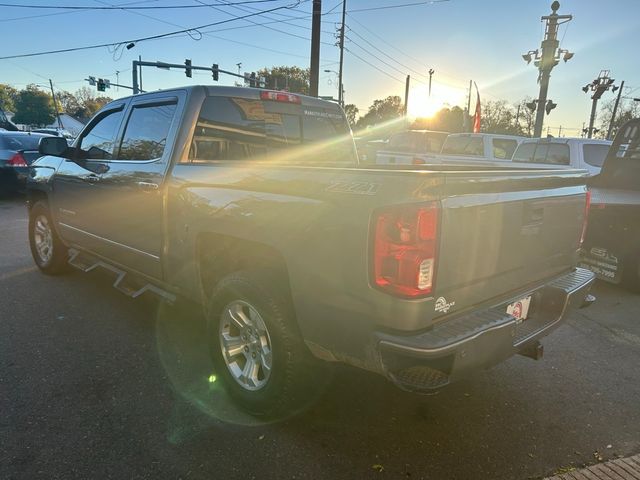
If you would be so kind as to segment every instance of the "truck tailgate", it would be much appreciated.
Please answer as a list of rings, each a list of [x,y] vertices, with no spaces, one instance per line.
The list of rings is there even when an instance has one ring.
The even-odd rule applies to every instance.
[[[442,200],[441,234],[435,285],[435,297],[444,297],[447,304],[455,301],[455,311],[512,291],[520,292],[542,280],[569,270],[576,262],[585,211],[585,185],[573,185],[561,186],[549,180],[545,187],[513,191],[485,186],[491,193],[476,192],[471,194],[448,196]]]

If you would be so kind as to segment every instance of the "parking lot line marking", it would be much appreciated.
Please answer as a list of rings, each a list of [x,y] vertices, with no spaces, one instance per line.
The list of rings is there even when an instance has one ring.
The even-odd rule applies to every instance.
[[[37,266],[29,266],[31,267],[26,267],[4,274],[0,275],[0,282],[3,281],[13,278],[17,276],[37,270]]]

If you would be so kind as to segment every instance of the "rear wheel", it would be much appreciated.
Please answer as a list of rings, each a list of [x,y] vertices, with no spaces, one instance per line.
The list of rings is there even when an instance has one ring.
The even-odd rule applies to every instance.
[[[68,251],[58,236],[55,230],[47,203],[43,201],[38,201],[31,207],[29,218],[29,240],[31,252],[35,263],[42,272],[48,274],[53,275],[62,273],[68,270],[67,257],[68,259]]]
[[[276,277],[273,272],[240,272],[232,274],[220,281],[210,299],[207,311],[208,339],[216,371],[231,397],[246,411],[255,416],[267,418],[280,418],[294,414],[308,404],[311,398],[310,393],[317,392],[320,377],[314,374],[321,368],[308,351],[293,318],[293,310],[286,295],[274,285]]]

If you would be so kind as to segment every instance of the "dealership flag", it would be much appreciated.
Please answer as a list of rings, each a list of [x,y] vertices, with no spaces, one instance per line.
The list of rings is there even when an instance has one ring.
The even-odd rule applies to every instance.
[[[473,133],[478,133],[480,132],[481,122],[481,105],[479,91],[476,83],[474,82],[475,88],[476,86],[477,96],[477,100],[475,110],[473,128]]]

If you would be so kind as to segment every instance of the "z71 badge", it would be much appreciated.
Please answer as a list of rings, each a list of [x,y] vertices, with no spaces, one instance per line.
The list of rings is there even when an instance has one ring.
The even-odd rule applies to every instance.
[[[446,298],[444,297],[440,297],[436,300],[434,308],[436,312],[443,313],[447,313],[450,309],[451,307],[455,306],[455,301],[447,302]]]

